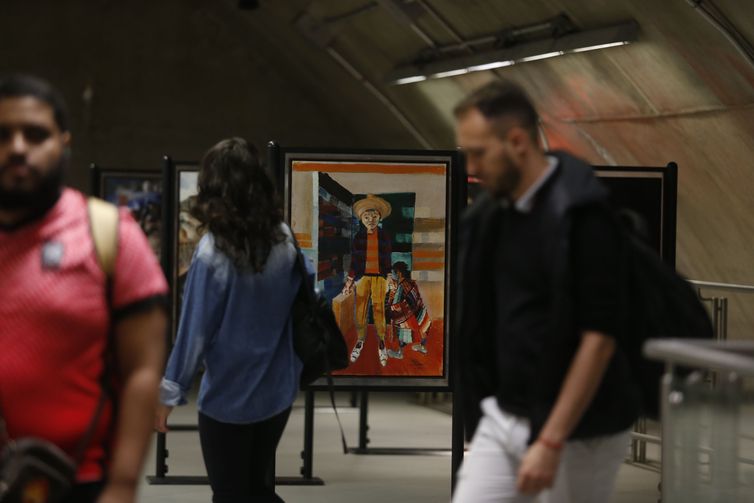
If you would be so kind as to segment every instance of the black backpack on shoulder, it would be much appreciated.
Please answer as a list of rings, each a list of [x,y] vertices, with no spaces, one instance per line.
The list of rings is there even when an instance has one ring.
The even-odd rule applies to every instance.
[[[708,313],[691,284],[663,261],[660,256],[630,229],[623,231],[626,247],[626,329],[632,343],[628,345],[627,355],[642,395],[643,415],[652,418],[659,418],[661,378],[664,372],[664,363],[647,359],[641,352],[645,341],[656,338],[709,339],[714,338],[714,329]]]
[[[302,252],[294,238],[297,256],[295,267],[301,275],[301,283],[291,310],[293,325],[293,339],[294,349],[303,364],[300,382],[302,388],[325,376],[330,384],[332,380],[331,371],[339,370],[347,367],[350,362],[346,342],[338,326],[330,304],[326,298],[316,292],[306,269]]]

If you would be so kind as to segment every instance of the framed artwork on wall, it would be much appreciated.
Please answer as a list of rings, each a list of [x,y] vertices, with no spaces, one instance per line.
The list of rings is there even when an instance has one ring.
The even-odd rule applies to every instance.
[[[650,246],[657,251],[667,265],[675,267],[676,249],[677,178],[677,164],[672,162],[665,167],[609,166],[594,166],[595,173],[610,192],[610,201],[615,210],[632,219],[634,223],[642,228],[641,232]],[[469,178],[469,205],[483,190],[476,179]]]
[[[465,180],[462,175],[459,153],[452,151],[335,151],[308,149],[279,149],[272,163],[284,196],[285,217],[308,260],[316,266],[316,286],[330,302],[348,346],[351,362],[348,368],[334,373],[336,385],[359,387],[448,387],[452,353],[450,345],[451,304],[452,300],[451,269],[455,251],[454,238],[458,213],[465,204]]]
[[[198,164],[189,162],[173,162],[172,169],[174,180],[173,195],[174,207],[172,211],[173,241],[173,257],[171,268],[174,315],[174,325],[176,330],[182,304],[183,292],[188,271],[194,251],[202,236],[199,221],[191,215],[191,207],[195,202],[198,191]]]
[[[163,183],[162,174],[158,172],[114,170],[103,169],[92,164],[92,194],[115,205],[128,208],[144,232],[152,249],[157,257],[161,258],[162,233],[162,211]]]
[[[677,164],[672,162],[664,167],[642,167],[594,166],[595,172],[610,191],[610,200],[614,208],[628,217],[639,226],[648,244],[659,253],[665,263],[675,268],[676,250],[677,179]]]

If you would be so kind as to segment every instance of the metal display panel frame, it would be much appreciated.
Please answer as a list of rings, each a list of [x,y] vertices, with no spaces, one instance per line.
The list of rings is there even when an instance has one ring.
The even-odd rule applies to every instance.
[[[190,174],[198,176],[199,168],[199,163],[194,161],[175,161],[166,156],[166,171],[169,172],[170,186],[170,208],[167,214],[171,233],[170,250],[169,278],[172,298],[172,341],[175,341],[181,310],[181,304],[183,285],[180,281],[181,255],[181,200],[182,174]],[[183,277],[187,272],[193,251],[200,240],[196,238],[190,253],[184,253],[188,258]]]
[[[646,225],[646,241],[659,255],[662,261],[675,270],[676,263],[677,196],[678,167],[675,162],[670,162],[664,167],[616,166],[593,166],[596,174],[611,192],[611,203],[616,210],[631,210],[640,216]],[[647,434],[647,419],[641,416],[633,426],[631,445],[631,458],[634,463],[647,463],[646,444],[655,440]]]
[[[456,256],[457,227],[461,211],[466,205],[466,179],[463,168],[463,158],[460,152],[453,150],[377,150],[355,149],[283,148],[272,141],[268,146],[269,167],[276,179],[283,199],[284,219],[291,224],[294,203],[292,195],[295,189],[293,179],[294,163],[330,164],[335,165],[356,164],[373,166],[377,172],[390,166],[429,165],[444,167],[445,211],[444,229],[443,312],[443,350],[442,375],[433,376],[385,375],[333,375],[334,386],[339,389],[386,391],[448,391],[452,389],[455,359],[455,346],[451,332],[453,327],[453,309],[455,294],[452,287]],[[327,388],[326,379],[318,379],[308,389],[322,390]],[[397,167],[395,173],[371,173],[375,176],[389,176],[403,174]]]
[[[678,180],[678,167],[675,162],[671,162],[662,167],[618,166],[593,166],[596,175],[610,188],[611,182],[623,183],[627,186],[631,182],[637,189],[636,182],[652,183],[656,186],[654,190],[659,196],[659,200],[653,201],[654,209],[658,214],[657,221],[653,222],[647,211],[646,201],[641,205],[638,200],[627,201],[625,197],[628,193],[621,194],[621,201],[616,201],[616,192],[611,189],[611,200],[616,208],[633,210],[646,220],[650,229],[655,229],[656,236],[650,236],[653,248],[657,251],[664,262],[675,269],[676,263],[677,200]]]
[[[674,161],[662,167],[620,166],[592,166],[596,176],[611,189],[610,181],[619,183],[624,182],[656,182],[656,191],[659,197],[654,203],[658,216],[656,222],[648,221],[649,227],[657,230],[657,236],[653,237],[654,242],[652,246],[659,254],[664,262],[675,269],[676,261],[677,196],[678,166]],[[627,209],[635,211],[649,221],[645,203],[642,208],[634,201],[626,201],[625,197],[621,202],[615,201],[615,196],[611,190],[611,201],[616,209]],[[483,189],[478,184],[478,180],[469,177],[469,195],[479,195]]]

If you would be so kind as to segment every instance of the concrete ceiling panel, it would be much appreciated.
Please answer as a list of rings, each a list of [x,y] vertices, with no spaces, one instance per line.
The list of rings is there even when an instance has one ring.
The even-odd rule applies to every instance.
[[[680,168],[678,247],[679,268],[698,279],[754,283],[753,253],[748,242],[754,233],[754,125],[754,67],[685,0],[412,0],[409,15],[431,44],[383,7],[369,0],[261,0],[259,10],[240,11],[235,0],[174,0],[122,2],[75,0],[5,0],[0,18],[0,74],[12,70],[30,71],[56,81],[70,101],[79,167],[95,160],[107,165],[153,168],[163,152],[195,158],[220,136],[239,133],[263,143],[271,137],[288,144],[343,147],[417,147],[420,143],[403,122],[409,122],[434,148],[454,146],[452,108],[468,91],[496,78],[509,78],[526,87],[539,108],[550,147],[565,148],[597,164],[663,165],[673,159]],[[624,47],[566,56],[442,80],[395,87],[383,83],[384,74],[431,46],[455,43],[454,35],[429,13],[422,14],[422,2],[434,9],[453,31],[468,39],[545,20],[564,12],[584,30],[635,18],[640,27],[639,42]],[[750,42],[754,41],[754,1],[712,0]],[[754,307],[736,299],[741,321],[754,321]],[[303,13],[321,31],[316,37],[296,25]],[[81,169],[75,177],[82,186],[86,175]],[[82,98],[87,87],[93,92],[91,101]]]

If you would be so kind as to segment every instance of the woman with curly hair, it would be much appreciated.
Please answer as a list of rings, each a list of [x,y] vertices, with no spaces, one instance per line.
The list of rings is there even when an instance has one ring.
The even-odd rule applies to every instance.
[[[293,349],[290,310],[301,281],[301,274],[295,266],[296,252],[290,230],[283,220],[272,181],[260,164],[254,146],[240,138],[229,138],[209,149],[202,160],[198,180],[198,196],[191,212],[201,223],[206,233],[198,244],[188,273],[176,340],[161,386],[161,405],[156,418],[158,431],[167,431],[167,418],[173,406],[184,404],[200,363],[205,364],[198,399],[200,437],[203,456],[213,493],[213,502],[281,502],[274,490],[274,456],[298,389],[301,364]]]

